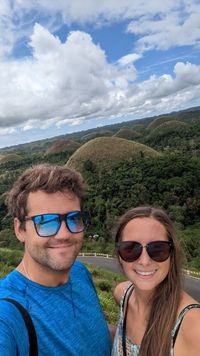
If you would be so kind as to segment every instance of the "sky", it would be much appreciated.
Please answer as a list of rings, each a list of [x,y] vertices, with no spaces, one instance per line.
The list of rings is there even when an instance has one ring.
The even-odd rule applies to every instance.
[[[200,0],[116,0],[0,0],[0,148],[38,140],[109,124],[163,114],[200,105]]]

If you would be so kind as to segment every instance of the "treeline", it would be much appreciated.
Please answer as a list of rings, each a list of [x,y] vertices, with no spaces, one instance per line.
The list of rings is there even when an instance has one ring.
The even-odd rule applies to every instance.
[[[142,205],[151,205],[164,208],[169,214],[178,229],[181,241],[184,247],[189,264],[194,268],[200,269],[200,241],[199,237],[200,231],[200,161],[199,157],[193,157],[177,153],[165,154],[156,158],[147,158],[143,157],[131,159],[127,162],[122,163],[108,171],[98,172],[93,162],[85,161],[83,174],[87,184],[87,195],[86,208],[89,212],[90,216],[90,223],[86,235],[86,239],[92,235],[97,234],[101,237],[100,242],[101,252],[107,251],[104,243],[112,242],[112,235],[111,233],[114,223],[118,217],[131,207]],[[14,181],[25,167],[22,168],[16,167],[16,170],[9,170],[5,172],[1,179],[0,218],[0,247],[21,248],[14,235],[12,228],[12,220],[7,214],[5,203],[5,198],[3,193],[10,188]],[[27,163],[31,164],[42,162],[43,158],[37,159]]]
[[[200,228],[199,220],[200,214],[200,159],[196,157],[190,157],[175,153],[171,154],[166,154],[157,158],[143,158],[133,159],[126,163],[121,164],[110,171],[99,174],[95,169],[95,165],[90,162],[86,161],[84,167],[84,175],[88,184],[88,198],[86,204],[87,210],[90,212],[91,222],[88,232],[90,234],[94,233],[104,237],[109,243],[112,239],[111,232],[113,224],[118,217],[131,207],[135,207],[141,205],[151,205],[164,208],[169,214],[172,220],[174,221],[184,248],[188,262],[195,268],[200,268],[200,238],[199,240]],[[196,234],[192,234],[189,227],[193,228]]]
[[[109,171],[100,173],[95,171],[95,165],[86,161],[84,167],[84,175],[88,184],[88,197],[87,206],[95,222],[95,226],[104,231],[110,231],[110,223],[127,209],[132,206],[144,205],[145,204],[157,206],[161,206],[168,211],[172,219],[176,221],[180,227],[184,228],[189,225],[199,222],[200,210],[200,160],[196,157],[189,157],[178,154],[166,154],[156,158],[147,158],[143,157],[130,160],[129,162],[123,163]]]

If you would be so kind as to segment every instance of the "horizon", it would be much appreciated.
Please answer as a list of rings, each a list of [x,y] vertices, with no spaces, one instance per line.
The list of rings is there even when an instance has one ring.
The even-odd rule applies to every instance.
[[[162,114],[153,116],[145,117],[138,119],[129,120],[125,121],[121,121],[107,124],[108,125],[97,126],[90,128],[82,130],[74,131],[69,133],[65,133],[60,135],[43,138],[38,140],[34,140],[25,142],[19,144],[2,147],[0,147],[0,151],[9,150],[15,149],[15,147],[32,144],[39,144],[43,141],[55,141],[61,139],[67,140],[69,138],[67,137],[63,137],[63,136],[79,134],[79,133],[83,133],[97,129],[106,128],[110,126],[120,125],[136,121],[141,122],[139,121],[146,120],[152,120],[152,121],[160,117],[169,116],[179,113],[196,111],[200,110],[200,109],[200,108],[199,106],[188,108],[184,110],[173,111],[165,114]]]
[[[162,3],[158,0],[154,0],[149,3],[139,1],[125,0],[116,2],[109,0],[100,3],[89,0],[83,4],[81,0],[53,2],[49,0],[31,0],[27,3],[23,0],[14,1],[5,1],[0,3],[0,27],[1,31],[0,50],[0,109],[0,133],[1,137],[0,148],[9,147],[29,143],[112,124],[168,114],[174,111],[180,111],[200,106],[200,29],[199,25],[200,1],[193,0]]]

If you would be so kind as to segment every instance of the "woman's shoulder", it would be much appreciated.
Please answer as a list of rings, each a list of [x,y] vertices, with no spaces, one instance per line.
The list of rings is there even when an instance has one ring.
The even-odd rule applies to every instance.
[[[196,341],[200,340],[200,308],[194,307],[192,308],[188,308],[187,312],[184,316],[181,329],[182,333],[183,343],[184,341],[185,347],[189,350],[196,350],[196,354],[200,355],[200,344]]]
[[[182,309],[179,315],[180,321],[181,321],[181,325],[180,329],[179,336],[182,341],[182,345],[184,345],[184,349],[189,351],[193,351],[192,355],[200,355],[200,344],[196,341],[200,339],[200,304],[195,300],[191,297],[186,294],[183,297]]]
[[[181,313],[186,309],[187,312],[187,307],[189,307],[189,306],[194,304],[195,305],[200,305],[200,303],[187,293],[184,291],[182,291],[181,299],[180,302],[179,307],[177,313],[177,317],[181,315]]]
[[[117,285],[114,290],[114,297],[118,305],[119,303],[120,305],[120,301],[124,295],[125,292],[130,285],[131,285],[133,284],[129,281],[124,281],[126,282],[122,282]]]

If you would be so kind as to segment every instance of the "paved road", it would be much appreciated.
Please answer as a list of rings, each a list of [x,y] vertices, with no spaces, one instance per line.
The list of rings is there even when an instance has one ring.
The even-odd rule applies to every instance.
[[[87,262],[99,267],[109,270],[116,273],[122,273],[122,272],[118,263],[116,259],[114,259],[99,257],[86,256],[84,257],[78,257],[79,260],[83,262]],[[192,297],[199,301],[200,301],[200,278],[195,278],[188,276],[185,275],[184,279],[184,283],[185,289]]]

